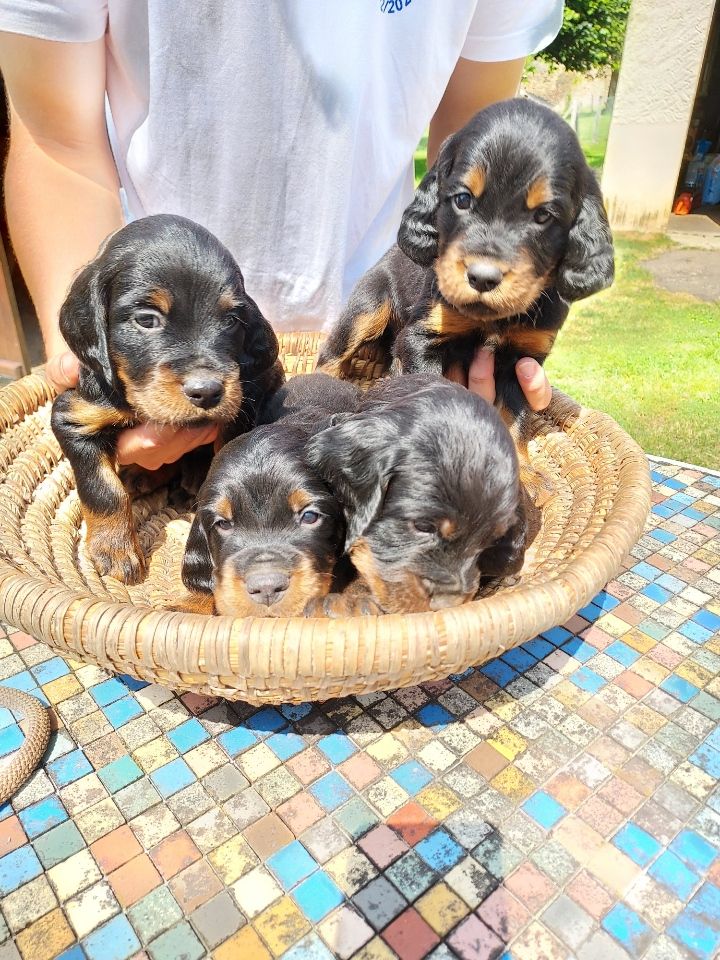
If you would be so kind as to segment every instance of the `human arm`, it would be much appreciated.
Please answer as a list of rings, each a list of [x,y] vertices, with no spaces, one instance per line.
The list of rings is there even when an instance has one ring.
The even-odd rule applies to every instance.
[[[428,143],[428,168],[434,163],[441,144],[449,136],[461,128],[475,113],[495,102],[515,96],[518,90],[526,58],[495,62],[480,62],[460,57],[457,63],[441,100],[430,123]]]

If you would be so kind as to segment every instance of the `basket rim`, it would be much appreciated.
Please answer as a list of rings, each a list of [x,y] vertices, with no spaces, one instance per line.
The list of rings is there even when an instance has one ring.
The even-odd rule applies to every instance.
[[[513,587],[457,607],[428,612],[340,618],[236,618],[164,611],[148,606],[104,600],[19,571],[7,560],[0,557],[0,617],[65,653],[141,675],[165,672],[176,686],[183,686],[182,676],[262,678],[269,686],[301,675],[334,679],[348,677],[353,660],[363,674],[384,674],[389,689],[409,661],[425,663],[432,674],[441,666],[445,676],[520,643],[566,620],[592,598],[618,570],[621,562],[640,536],[650,508],[651,488],[647,459],[638,445],[609,415],[582,407],[555,390],[554,401],[565,402],[563,420],[547,420],[556,429],[564,429],[570,420],[573,434],[591,433],[586,422],[593,420],[592,433],[614,442],[618,460],[618,489],[604,522],[594,539],[552,579]],[[52,400],[53,392],[41,376],[31,375],[0,391],[0,431]],[[114,638],[104,658],[89,648],[98,631],[111,632]],[[452,658],[444,659],[450,637],[457,646]],[[477,658],[479,634],[488,653]],[[35,406],[28,406],[27,393],[35,398]]]

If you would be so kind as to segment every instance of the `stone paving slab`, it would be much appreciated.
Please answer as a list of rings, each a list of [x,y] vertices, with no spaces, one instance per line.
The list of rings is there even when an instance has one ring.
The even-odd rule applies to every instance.
[[[53,706],[57,727],[42,767],[0,815],[0,960],[234,959],[265,960],[422,960],[497,958],[508,960],[590,960],[711,958],[720,950],[720,477],[675,465],[654,463],[652,514],[645,534],[617,579],[568,622],[484,665],[434,684],[313,705],[255,708],[167,690],[66,659],[21,632],[0,631],[0,683],[27,690]],[[0,709],[0,756],[8,756],[23,736],[12,713]]]

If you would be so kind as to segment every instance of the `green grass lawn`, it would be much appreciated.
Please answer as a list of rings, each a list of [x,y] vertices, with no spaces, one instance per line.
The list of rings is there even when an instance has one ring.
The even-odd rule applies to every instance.
[[[595,127],[595,115],[593,111],[579,113],[578,120],[578,136],[588,163],[593,169],[600,171],[603,165],[607,146],[611,117],[611,112],[606,112],[600,115],[597,132]],[[593,139],[597,133],[597,140]]]
[[[668,240],[616,238],[618,276],[612,289],[575,305],[546,364],[552,383],[578,401],[609,413],[636,439],[646,452],[720,469],[720,392],[718,388],[720,364],[720,306],[700,302],[691,296],[667,292],[655,286],[649,274],[638,262],[671,246]]]

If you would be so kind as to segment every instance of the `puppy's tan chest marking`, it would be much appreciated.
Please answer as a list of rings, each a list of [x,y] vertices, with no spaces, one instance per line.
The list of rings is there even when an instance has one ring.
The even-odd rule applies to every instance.
[[[508,348],[522,356],[544,357],[548,355],[555,341],[557,331],[518,326],[505,330],[495,331],[488,337],[486,344],[496,351],[502,348]]]
[[[440,302],[434,305],[424,319],[423,324],[426,330],[443,339],[477,333],[484,326],[482,322],[464,315],[448,304]]]
[[[494,351],[504,348],[509,348],[522,355],[545,356],[550,352],[558,331],[537,329],[529,326],[515,326],[508,328],[491,321],[487,322],[465,316],[448,304],[436,303],[431,309],[423,321],[424,328],[434,335],[442,342],[464,335],[476,335],[482,338],[482,345]]]

